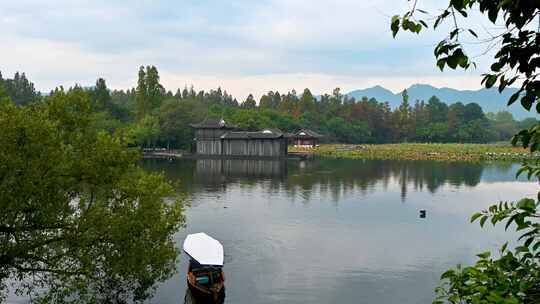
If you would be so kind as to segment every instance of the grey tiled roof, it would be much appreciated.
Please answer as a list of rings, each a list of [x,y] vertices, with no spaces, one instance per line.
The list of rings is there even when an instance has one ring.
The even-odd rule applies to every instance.
[[[259,132],[268,133],[268,131],[274,133],[272,134],[281,135],[285,134],[279,129],[275,128],[274,128],[267,128],[263,129]]]
[[[284,137],[289,138],[291,138],[295,136],[295,134],[293,133],[286,132],[282,135],[284,135]]]
[[[283,137],[283,133],[279,130],[275,129],[273,129],[273,131],[269,129],[264,129],[263,131],[251,132],[244,131],[240,132],[228,132],[221,136],[222,139],[272,139],[281,138]]]
[[[312,130],[306,129],[302,129],[293,134],[294,137],[307,137],[320,138],[325,136]]]
[[[206,118],[205,120],[200,123],[194,124],[189,125],[194,128],[198,128],[217,129],[225,128],[228,129],[232,129],[236,128],[236,126],[227,122],[222,118]]]

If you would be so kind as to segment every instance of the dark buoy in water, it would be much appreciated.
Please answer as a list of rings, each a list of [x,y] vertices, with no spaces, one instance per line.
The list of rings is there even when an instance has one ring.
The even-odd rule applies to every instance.
[[[426,218],[426,210],[422,209],[421,211],[420,209],[420,218]]]

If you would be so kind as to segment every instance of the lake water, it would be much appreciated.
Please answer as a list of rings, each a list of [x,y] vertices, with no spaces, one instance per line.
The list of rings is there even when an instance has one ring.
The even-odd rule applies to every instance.
[[[497,163],[472,164],[468,163],[329,160],[296,161],[224,160],[178,160],[174,161],[147,159],[142,165],[150,171],[163,171],[170,180],[179,182],[177,191],[187,194],[186,227],[177,233],[176,238],[179,248],[188,233],[205,232],[221,241],[225,248],[226,303],[431,303],[441,272],[459,263],[473,263],[475,254],[502,245],[508,236],[502,229],[482,229],[476,224],[469,224],[470,215],[495,202],[536,195],[538,184],[514,177],[519,164]],[[152,303],[185,303],[187,258],[184,254],[178,262],[178,274],[160,286]],[[425,219],[419,218],[420,209],[428,211]]]

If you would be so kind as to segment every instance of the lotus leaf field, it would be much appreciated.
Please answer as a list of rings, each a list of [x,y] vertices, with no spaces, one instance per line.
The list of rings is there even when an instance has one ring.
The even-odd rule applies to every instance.
[[[408,143],[402,143],[398,144],[369,144],[361,145],[339,144],[323,144],[316,148],[312,149],[307,149],[290,147],[289,152],[305,152],[312,153],[316,156],[336,158],[361,159],[400,160],[425,160],[448,161],[488,161],[492,160],[505,161],[520,161],[535,158],[540,156],[540,154],[532,154],[527,150],[520,147],[514,147],[507,144],[460,144]]]

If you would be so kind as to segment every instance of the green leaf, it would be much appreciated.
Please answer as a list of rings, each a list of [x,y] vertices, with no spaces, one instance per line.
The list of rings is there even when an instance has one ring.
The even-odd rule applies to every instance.
[[[499,62],[496,62],[492,64],[490,68],[493,72],[499,72],[503,65]]]
[[[522,210],[527,211],[534,212],[536,205],[534,200],[529,198],[523,198],[517,202],[516,207]]]
[[[488,12],[488,17],[491,22],[494,23],[496,22],[498,14],[498,10],[495,6],[495,8],[489,9]]]
[[[415,28],[414,26],[415,31],[417,34],[421,32],[420,31],[422,30],[422,25],[420,23],[416,23]]]
[[[394,39],[399,31],[400,19],[399,15],[394,15],[391,20],[391,29]]]
[[[454,7],[455,9],[459,10],[463,8],[464,0],[451,0],[450,3],[450,5]]]
[[[489,257],[490,257],[491,253],[488,251],[478,254],[477,255],[479,258],[486,259]]]
[[[442,17],[441,19],[440,15],[436,20],[434,24],[434,29],[435,29],[439,26],[443,19]]]
[[[518,98],[520,96],[521,90],[513,94],[512,95],[509,99],[508,103],[507,104],[508,106],[514,103]]]
[[[524,253],[529,252],[529,248],[525,246],[519,246],[515,248],[515,251],[519,253]]]
[[[512,216],[508,219],[508,220],[505,226],[505,230],[507,230],[509,227],[515,220],[518,215],[516,214]]]
[[[517,171],[515,177],[517,178],[524,172],[528,170],[528,168],[524,166],[525,167],[520,167]]]
[[[507,248],[508,242],[507,242],[505,243],[504,243],[501,249],[501,252],[505,253],[503,252],[505,252]]]
[[[447,64],[451,69],[455,69],[457,66],[460,60],[460,58],[454,54],[447,58]]]
[[[521,98],[521,105],[528,111],[530,111],[531,108],[533,103],[534,103],[534,95],[533,95],[528,92],[527,93],[524,97]]]
[[[470,34],[476,38],[478,38],[478,35],[471,29],[468,30]]]
[[[524,246],[529,247],[534,240],[535,238],[533,237],[528,238],[525,242],[524,245]]]
[[[450,35],[450,39],[454,39],[457,35],[459,33],[459,29],[454,29],[456,30],[451,31]]]
[[[443,58],[442,58],[437,61],[437,65],[442,72],[446,63],[447,57]]]
[[[483,227],[485,223],[488,218],[488,216],[483,216],[480,220],[480,226]]]
[[[525,238],[533,237],[533,240],[536,234],[538,234],[538,230],[537,229],[533,229],[524,234],[520,236],[518,240],[521,240]],[[528,246],[527,243],[526,246]]]
[[[490,74],[486,76],[486,80],[485,85],[486,88],[490,88],[493,87],[493,86],[497,80],[497,75],[491,74]]]
[[[539,241],[534,244],[536,245],[533,245],[533,250],[536,251],[537,251],[540,246],[540,241]]]
[[[505,80],[505,76],[503,74],[500,80],[499,88],[498,89],[499,93],[502,93],[504,89],[505,89],[508,84],[508,81]]]
[[[459,64],[460,67],[465,69],[466,68],[469,66],[468,61],[468,57],[466,56],[461,56],[458,64]]]
[[[452,269],[446,271],[441,275],[441,279],[449,279],[453,277],[454,275],[455,277],[455,271]]]
[[[473,215],[470,220],[471,223],[475,221],[477,219],[483,215],[482,213],[477,213],[473,214]]]
[[[401,26],[403,30],[408,30],[410,29],[409,25],[410,27],[410,22],[407,18],[403,17],[405,18],[402,18],[401,22]]]

